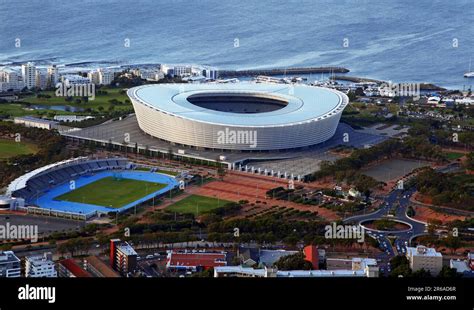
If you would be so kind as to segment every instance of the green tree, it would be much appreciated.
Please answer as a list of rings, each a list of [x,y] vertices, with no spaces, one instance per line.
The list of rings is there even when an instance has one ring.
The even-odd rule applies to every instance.
[[[274,265],[280,270],[311,270],[312,268],[312,263],[306,260],[305,259],[303,254],[301,253],[297,253],[297,254],[285,256],[280,258]]]

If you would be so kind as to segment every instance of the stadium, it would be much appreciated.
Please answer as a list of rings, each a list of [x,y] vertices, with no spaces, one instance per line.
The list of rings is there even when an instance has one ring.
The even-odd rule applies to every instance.
[[[256,151],[286,150],[307,147],[327,141],[335,134],[342,112],[349,102],[348,98],[345,94],[332,89],[302,85],[243,83],[233,84],[158,84],[135,87],[128,90],[128,95],[132,102],[140,129],[149,135],[174,144],[188,146],[198,149]]]
[[[12,208],[26,211],[30,213],[78,219],[86,220],[92,217],[111,212],[122,212],[164,195],[179,184],[177,179],[173,176],[157,172],[154,168],[150,169],[142,168],[138,169],[136,165],[123,158],[90,159],[84,157],[67,160],[45,166],[32,171],[16,179],[8,186],[7,195],[11,197],[13,201],[23,201]]]

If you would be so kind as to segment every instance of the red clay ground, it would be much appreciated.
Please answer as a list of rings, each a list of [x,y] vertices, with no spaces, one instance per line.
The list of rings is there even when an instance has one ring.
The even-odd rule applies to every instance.
[[[274,205],[289,207],[302,211],[318,212],[318,215],[328,220],[335,220],[339,219],[335,212],[327,209],[315,206],[308,206],[291,202],[266,198],[266,192],[271,189],[280,186],[287,187],[288,181],[268,177],[233,171],[229,171],[223,179],[211,182],[201,187],[192,187],[185,191],[191,194],[196,194],[211,197],[218,197],[222,199],[233,201],[246,200],[250,202],[261,201],[265,201],[267,205],[261,205],[269,208]],[[295,182],[296,186],[299,182]]]
[[[449,222],[456,220],[464,220],[468,217],[460,215],[452,215],[439,212],[433,210],[426,206],[414,205],[415,214],[414,218],[426,222],[429,220],[439,220],[443,222],[443,224]],[[424,196],[417,192],[412,196],[411,200],[417,202],[429,205],[432,203],[430,197]]]

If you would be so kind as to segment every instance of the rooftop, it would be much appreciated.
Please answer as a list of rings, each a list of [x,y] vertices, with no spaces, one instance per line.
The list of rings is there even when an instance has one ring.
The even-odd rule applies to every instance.
[[[119,277],[118,273],[116,272],[110,267],[97,257],[95,256],[89,256],[85,258],[86,261],[100,273],[105,277],[110,278],[114,278]]]
[[[25,117],[15,117],[14,119],[16,120],[31,121],[39,123],[48,124],[57,124],[57,122],[51,120],[47,120],[45,119],[28,116],[23,116]]]
[[[226,259],[226,253],[182,253],[168,252],[168,260],[167,264],[169,268],[171,266],[175,266],[198,267],[196,266],[209,267],[224,266],[227,264]]]
[[[3,263],[15,262],[19,262],[20,260],[14,253],[13,251],[0,251],[0,264]]]
[[[414,247],[407,247],[407,255],[410,256],[423,256],[438,257],[442,257],[442,255],[441,253],[436,251],[434,248],[430,248],[423,246],[417,246],[416,248]]]
[[[130,256],[131,255],[137,255],[137,253],[133,248],[131,245],[126,242],[117,245],[117,249],[118,249],[125,254]]]
[[[450,261],[450,268],[455,268],[458,273],[469,272],[471,271],[466,261],[462,260],[458,260],[452,259]]]
[[[304,85],[263,84],[246,82],[230,84],[158,84],[141,86],[130,89],[127,93],[131,98],[155,109],[181,118],[190,119],[207,123],[224,125],[255,126],[278,126],[301,123],[327,117],[344,108],[348,101],[347,97],[342,93],[331,89]],[[263,113],[238,113],[217,111],[203,108],[191,103],[188,98],[192,96],[211,97],[216,95],[221,96],[255,97],[270,96],[274,99],[287,103],[283,108]]]
[[[359,270],[355,271],[349,270],[291,270],[289,271],[276,271],[276,277],[363,277],[367,276],[365,270]],[[245,275],[250,276],[262,277],[266,277],[268,269],[256,269],[248,267],[236,266],[225,266],[223,267],[215,267],[214,269],[215,273],[236,273]]]
[[[88,272],[83,269],[72,259],[65,259],[59,262],[59,263],[63,266],[76,277],[92,277],[92,275]]]

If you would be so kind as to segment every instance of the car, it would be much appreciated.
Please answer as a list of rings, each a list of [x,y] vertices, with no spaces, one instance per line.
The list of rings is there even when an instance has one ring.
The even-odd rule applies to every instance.
[[[155,257],[152,255],[148,255],[147,254],[146,259],[151,259]]]

